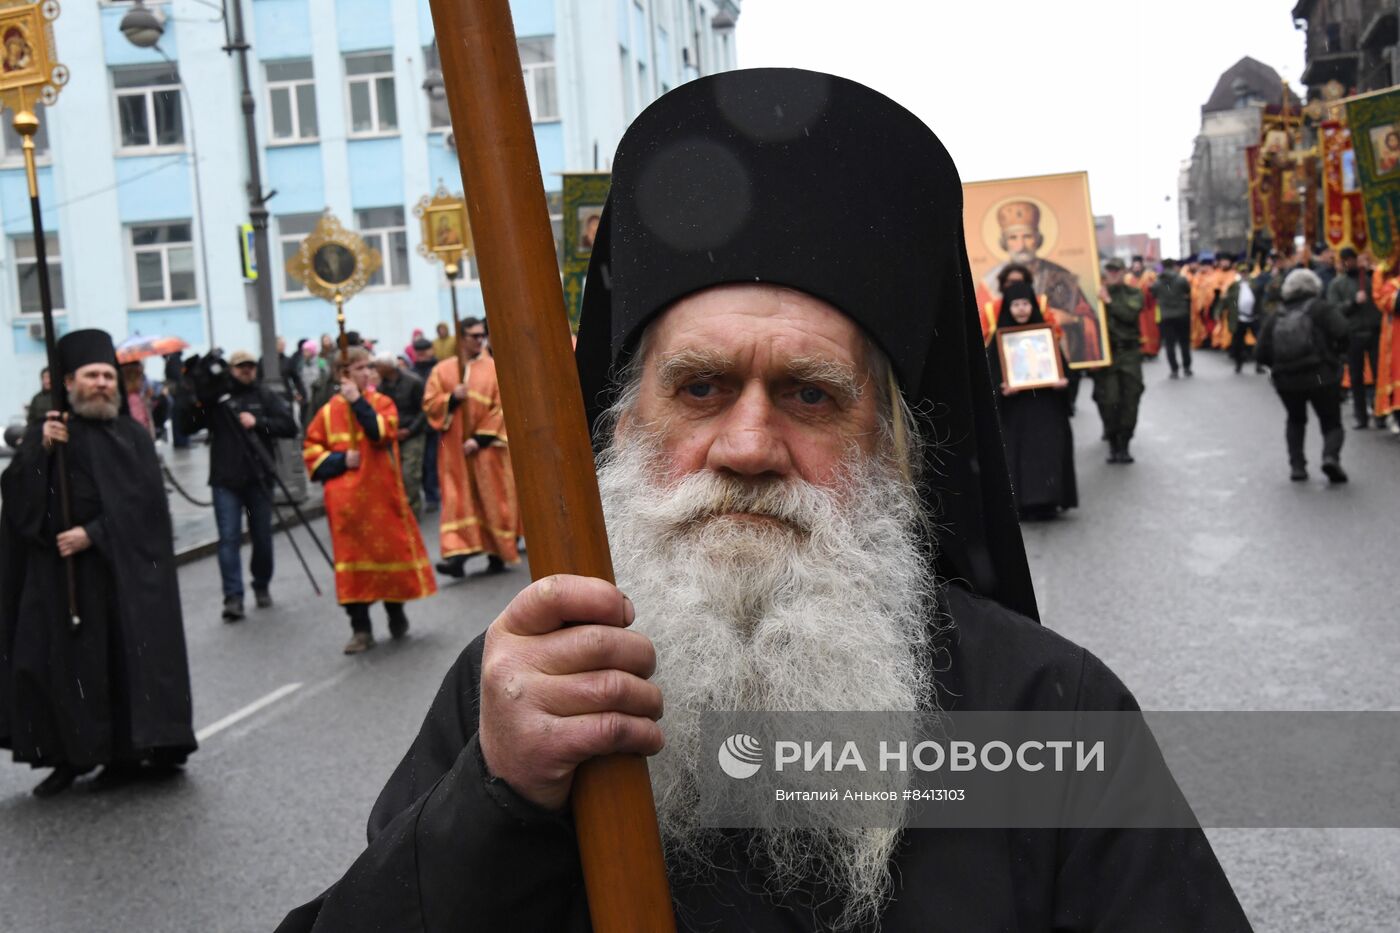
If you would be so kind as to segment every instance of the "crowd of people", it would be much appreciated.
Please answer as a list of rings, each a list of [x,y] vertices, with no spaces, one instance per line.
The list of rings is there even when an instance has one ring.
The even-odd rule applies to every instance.
[[[209,449],[209,484],[217,533],[224,622],[246,619],[242,545],[246,517],[251,591],[258,610],[273,607],[273,514],[280,441],[300,439],[306,475],[322,485],[332,545],[337,600],[349,618],[352,635],[343,652],[356,655],[375,647],[369,607],[384,603],[391,638],[403,638],[410,627],[404,603],[436,593],[435,573],[463,579],[470,558],[485,557],[484,575],[519,565],[523,544],[504,424],[485,322],[468,317],[456,335],[443,323],[432,341],[419,334],[401,354],[380,353],[353,331],[342,346],[329,336],[299,342],[289,355],[278,339],[282,391],[262,380],[262,362],[245,349],[168,362],[168,378],[158,385],[146,379],[142,363],[119,364],[110,335],[96,329],[71,332],[57,344],[67,412],[59,413],[49,371],[29,407],[29,426],[4,477],[4,537],[0,544],[0,742],[33,766],[52,769],[34,793],[52,797],[101,764],[103,785],[176,770],[194,747],[170,518],[156,441],[168,426],[179,443],[202,437]],[[51,611],[73,619],[71,662],[56,666],[41,618]],[[440,562],[431,563],[419,526],[426,511],[440,511]],[[160,652],[130,638],[135,629],[163,632]],[[57,468],[63,471],[72,508],[66,519],[57,499]],[[76,572],[74,605],[60,607],[68,564]],[[149,678],[160,679],[161,708],[146,706]],[[138,580],[150,589],[139,599],[129,589]]]
[[[1395,299],[1400,289],[1400,263],[1379,267],[1351,248],[1295,251],[1287,246],[1251,262],[1242,257],[1208,254],[1149,265],[1138,255],[1127,266],[1115,258],[1105,263],[1099,298],[1104,307],[1112,362],[1090,371],[1111,464],[1133,463],[1130,447],[1143,388],[1142,363],[1165,355],[1171,379],[1193,377],[1193,352],[1219,351],[1227,353],[1239,375],[1251,364],[1255,373],[1268,373],[1285,411],[1285,441],[1292,481],[1307,481],[1306,426],[1310,407],[1322,433],[1321,470],[1333,485],[1350,480],[1340,461],[1346,430],[1341,407],[1349,398],[1353,430],[1386,429],[1400,436],[1400,337]],[[1047,518],[1078,505],[1071,426],[1076,388],[1063,333],[1042,313],[1047,303],[1030,270],[1010,263],[1000,273],[1001,298],[984,310],[983,330],[1018,509],[1023,519]],[[997,335],[1036,325],[1054,330],[1061,376],[1026,389],[1007,383]]]

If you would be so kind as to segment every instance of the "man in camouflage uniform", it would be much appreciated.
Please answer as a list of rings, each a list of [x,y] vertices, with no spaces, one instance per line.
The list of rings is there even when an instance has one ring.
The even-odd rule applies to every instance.
[[[1144,390],[1139,318],[1144,302],[1143,291],[1124,283],[1124,265],[1120,260],[1112,259],[1105,266],[1103,281],[1098,294],[1105,307],[1112,358],[1111,365],[1094,371],[1094,400],[1099,408],[1110,450],[1108,464],[1126,464],[1135,462],[1128,449],[1137,421],[1139,400]]]

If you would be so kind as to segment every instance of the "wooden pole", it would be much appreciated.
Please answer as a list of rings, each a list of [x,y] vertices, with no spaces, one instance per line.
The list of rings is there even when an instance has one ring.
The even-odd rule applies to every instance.
[[[534,578],[565,572],[612,580],[613,575],[582,397],[576,373],[560,277],[508,0],[430,0],[479,266],[524,525],[530,538],[530,567]],[[613,756],[584,763],[575,776],[572,803],[592,923],[597,933],[664,933],[676,929],[646,762],[639,756]]]

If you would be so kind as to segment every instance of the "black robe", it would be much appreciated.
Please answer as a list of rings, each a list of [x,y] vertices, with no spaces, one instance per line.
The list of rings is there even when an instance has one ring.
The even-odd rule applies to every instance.
[[[1025,391],[1009,396],[1000,393],[1003,376],[998,346],[995,339],[988,351],[988,364],[995,390],[1009,477],[1016,506],[1020,511],[1078,507],[1073,438],[1070,417],[1070,392],[1066,389],[1045,389]]]
[[[571,819],[537,810],[485,772],[476,738],[482,637],[465,649],[441,686],[418,736],[384,788],[369,818],[369,846],[337,884],[284,919],[278,933],[385,931],[587,931],[590,927]],[[880,923],[884,931],[1213,931],[1249,930],[1249,925],[1203,833],[1195,830],[908,830],[893,860],[896,889]],[[1065,639],[995,603],[952,588],[946,602],[956,625],[946,644],[950,667],[939,675],[942,705],[949,710],[1135,710],[1137,704],[1124,686],[1098,659]],[[831,910],[807,906],[799,894],[780,904],[757,892],[762,886],[740,857],[720,855],[721,870],[706,884],[672,879],[679,928],[696,931],[803,931],[829,928]]]
[[[3,477],[3,510],[0,514],[0,748],[11,748],[15,760],[38,767],[62,764],[83,768],[119,761],[135,762],[154,753],[173,762],[197,748],[192,727],[191,693],[169,511],[155,448],[146,430],[124,415],[108,422],[72,417],[67,452],[73,523],[85,527],[93,546],[75,556],[80,629],[72,633],[68,621],[65,570],[54,540],[61,526],[56,485],[50,480],[55,458],[41,446],[42,425],[33,425]]]

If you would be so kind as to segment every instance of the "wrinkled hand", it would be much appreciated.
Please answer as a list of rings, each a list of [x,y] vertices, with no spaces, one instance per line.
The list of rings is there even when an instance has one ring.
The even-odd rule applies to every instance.
[[[1362,304],[1368,301],[1369,297],[1364,290],[1357,290],[1354,301],[1358,304]]]
[[[587,759],[611,753],[653,755],[663,748],[661,690],[648,680],[656,668],[655,652],[649,638],[627,629],[636,616],[633,606],[616,587],[599,579],[559,574],[537,581],[519,593],[487,630],[482,662],[479,742],[488,770],[522,797],[551,811],[566,805],[576,767]]]
[[[340,387],[340,394],[346,401],[352,404],[358,400],[361,396],[361,392],[353,379],[346,378],[342,381]]]
[[[1069,380],[1066,378],[1062,378],[1055,381],[1054,386],[1055,388],[1062,389],[1067,388],[1069,384]]]
[[[467,387],[465,383],[455,386],[452,392],[452,397],[458,400],[465,400],[467,396]]]
[[[1011,396],[1018,393],[1021,390],[1011,387],[1008,383],[1004,382],[1001,385],[1001,391],[1004,396]]]
[[[351,449],[346,452],[345,462],[347,469],[353,470],[358,469],[361,464],[361,456],[359,450],[355,449]]]
[[[480,445],[475,438],[470,438],[463,443],[463,451],[465,455],[470,456],[476,454],[480,449]]]
[[[51,448],[56,443],[68,443],[68,434],[66,424],[66,416],[57,411],[50,411],[46,413],[46,418],[42,430],[42,443],[46,449]]]
[[[256,425],[257,421],[256,417],[250,412],[243,411],[238,413],[238,419],[241,426],[246,430],[251,430]]]
[[[85,529],[81,525],[57,534],[57,544],[60,555],[64,557],[68,557],[88,549],[92,543]]]

